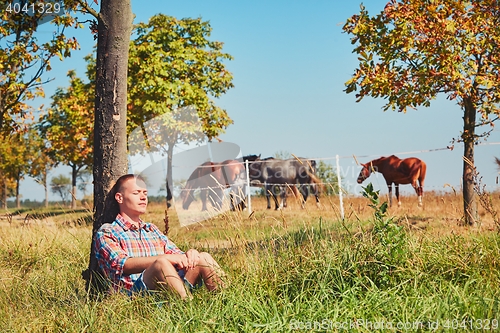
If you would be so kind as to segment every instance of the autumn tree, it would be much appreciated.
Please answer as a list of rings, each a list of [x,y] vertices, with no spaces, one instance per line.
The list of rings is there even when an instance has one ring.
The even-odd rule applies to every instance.
[[[356,92],[357,102],[366,96],[386,98],[387,102],[383,109],[406,112],[407,108],[427,107],[441,93],[458,104],[463,112],[463,129],[458,140],[464,144],[463,182],[464,220],[466,224],[474,224],[477,220],[477,206],[474,194],[474,145],[480,138],[488,133],[477,133],[475,128],[488,124],[492,125],[499,113],[500,93],[500,53],[497,48],[500,43],[500,3],[496,0],[443,0],[439,1],[427,0],[391,0],[377,16],[370,16],[363,5],[360,13],[349,18],[342,29],[352,36],[353,51],[359,55],[359,66],[346,84],[346,93]]]
[[[71,204],[71,208],[76,208],[76,198],[77,182],[80,172],[86,168],[91,168],[93,161],[93,139],[94,93],[93,87],[90,83],[86,83],[76,76],[76,71],[69,71],[68,76],[70,80],[70,86],[67,88],[58,88],[52,98],[51,106],[46,114],[41,117],[38,127],[43,137],[45,137],[48,144],[47,150],[50,157],[58,164],[68,165],[72,171],[71,177],[72,189],[71,193],[72,197]]]
[[[31,160],[28,173],[36,182],[44,187],[44,201],[46,209],[49,205],[49,195],[48,174],[50,170],[56,166],[57,162],[51,157],[50,146],[45,138],[40,135],[40,132],[37,127],[39,123],[31,125],[30,130],[31,133],[29,143],[32,151],[31,156]]]
[[[13,195],[16,199],[16,207],[20,209],[20,183],[28,172],[31,159],[31,152],[28,135],[21,131],[9,136],[4,136],[0,135],[0,158],[1,178],[3,182],[4,203],[6,203],[7,197]]]
[[[209,39],[212,29],[208,21],[204,21],[200,18],[190,18],[178,19],[161,13],[150,18],[149,23],[138,23],[134,29],[135,39],[131,42],[129,58],[129,69],[128,134],[137,128],[146,138],[148,151],[158,151],[167,155],[167,182],[172,185],[172,157],[174,145],[181,143],[201,142],[207,139],[211,140],[221,134],[232,122],[226,111],[217,105],[214,100],[232,87],[232,75],[226,68],[223,62],[233,59],[229,54],[222,52],[223,43]],[[130,145],[129,148],[134,155],[134,145]],[[139,139],[131,135],[130,142]]]
[[[80,27],[75,18],[62,10],[51,20],[56,30],[52,36],[44,41],[35,35],[39,25],[47,21],[44,13],[35,12],[29,14],[21,10],[15,10],[11,5],[15,2],[10,0],[0,0],[1,15],[0,26],[0,132],[7,134],[17,130],[24,118],[30,114],[32,107],[27,103],[38,96],[44,96],[42,87],[49,79],[43,79],[44,73],[52,69],[51,61],[55,58],[62,59],[71,55],[71,51],[79,47],[76,38],[64,35],[68,27]],[[27,0],[17,0],[21,8],[26,4],[31,3]],[[72,9],[72,5],[68,2],[68,9]]]

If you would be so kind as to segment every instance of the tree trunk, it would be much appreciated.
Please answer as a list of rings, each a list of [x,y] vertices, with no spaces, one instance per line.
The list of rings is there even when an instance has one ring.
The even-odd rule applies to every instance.
[[[49,206],[49,200],[48,183],[48,179],[47,175],[48,173],[48,169],[46,168],[44,173],[43,174],[43,181],[45,193],[45,207],[48,208]]]
[[[71,209],[76,209],[76,203],[77,187],[76,187],[78,172],[76,165],[72,165],[72,177],[71,184],[72,182],[71,197]]]
[[[467,225],[474,225],[477,221],[478,217],[477,212],[477,203],[475,199],[474,186],[475,179],[474,152],[475,131],[476,111],[470,99],[465,99],[464,124],[464,131],[462,135],[464,146],[463,181],[463,192],[464,214],[464,223]]]
[[[96,69],[96,90],[94,136],[94,160],[93,167],[94,189],[94,218],[89,268],[83,275],[87,282],[87,286],[93,293],[102,290],[103,286],[99,279],[99,271],[93,245],[93,239],[96,232],[103,223],[112,221],[104,221],[104,201],[113,181],[127,172],[126,115],[128,54],[133,17],[130,0],[102,0],[98,20],[98,35]]]
[[[7,195],[8,191],[7,184],[7,180],[4,181],[3,192],[3,197],[4,209],[7,210],[8,206],[7,199],[8,199]]]
[[[16,208],[19,209],[21,208],[20,197],[20,178],[19,176],[16,180]]]

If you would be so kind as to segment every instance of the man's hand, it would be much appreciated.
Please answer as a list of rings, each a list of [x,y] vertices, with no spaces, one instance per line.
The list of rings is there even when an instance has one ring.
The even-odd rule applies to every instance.
[[[170,254],[166,255],[169,261],[175,266],[179,269],[183,269],[188,270],[195,268],[198,264],[200,259],[200,255],[198,251],[194,249],[190,249],[184,254]]]
[[[185,254],[187,258],[188,262],[187,269],[191,269],[195,268],[198,264],[200,260],[200,254],[197,250],[193,249],[189,249]]]

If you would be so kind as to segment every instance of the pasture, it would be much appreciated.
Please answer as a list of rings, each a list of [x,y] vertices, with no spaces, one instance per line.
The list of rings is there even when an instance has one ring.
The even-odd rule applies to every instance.
[[[247,212],[227,212],[213,219],[181,228],[174,210],[169,210],[169,237],[182,248],[194,247],[210,251],[226,270],[229,287],[216,294],[209,294],[203,290],[195,293],[192,301],[184,302],[170,298],[165,302],[154,296],[130,298],[123,295],[112,295],[97,300],[87,296],[80,273],[87,267],[92,226],[88,211],[26,212],[1,221],[0,250],[0,327],[2,332],[274,332],[349,331],[370,332],[376,329],[398,331],[497,330],[500,310],[500,244],[497,229],[489,213],[479,206],[482,223],[475,227],[459,226],[463,209],[460,194],[425,192],[423,207],[419,207],[416,195],[402,197],[402,207],[392,207],[386,216],[375,215],[381,210],[369,206],[369,198],[349,197],[344,199],[345,221],[340,220],[337,197],[321,197],[321,207],[308,200],[305,210],[300,208],[300,202],[290,199],[288,208],[281,211],[267,210],[265,198],[252,198],[253,213],[249,218]],[[152,203],[144,220],[155,221],[163,231],[164,206]],[[494,207],[500,207],[500,193],[492,193]]]

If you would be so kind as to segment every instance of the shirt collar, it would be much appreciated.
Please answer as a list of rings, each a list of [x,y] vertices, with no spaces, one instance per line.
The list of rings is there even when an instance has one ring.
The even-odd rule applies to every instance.
[[[132,230],[144,229],[146,231],[150,231],[151,229],[150,224],[145,222],[140,219],[139,228],[134,224],[128,220],[124,218],[120,213],[116,217],[116,221],[120,224],[125,231]]]

